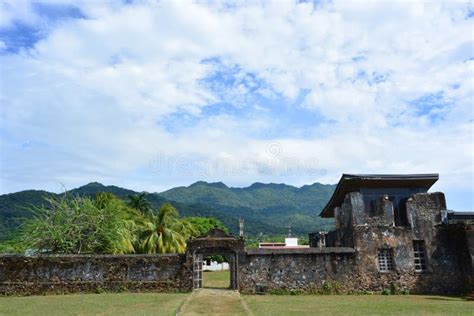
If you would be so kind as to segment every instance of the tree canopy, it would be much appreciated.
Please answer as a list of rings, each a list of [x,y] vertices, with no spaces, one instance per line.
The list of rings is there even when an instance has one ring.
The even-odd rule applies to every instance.
[[[224,224],[219,220],[215,218],[209,217],[188,217],[187,220],[194,226],[197,231],[197,236],[202,235],[206,235],[209,231],[210,230],[216,227],[222,229],[227,233],[228,233],[228,228],[224,226]]]
[[[139,237],[140,241],[139,246],[139,251],[142,253],[183,253],[186,248],[186,240],[196,234],[195,229],[189,221],[179,218],[179,215],[176,209],[169,203],[165,203],[160,209],[158,215],[152,215],[148,216],[143,226],[140,230]]]
[[[130,207],[135,209],[139,211],[143,214],[146,215],[150,215],[152,209],[151,205],[147,199],[146,198],[146,193],[139,193],[141,194],[130,195],[126,196],[128,197],[128,201],[127,205]]]
[[[20,230],[14,237],[0,245],[0,252],[22,252],[26,250],[35,253],[57,253],[68,254],[95,253],[99,254],[156,253],[183,253],[186,248],[186,240],[206,233],[216,226],[228,231],[226,227],[217,219],[196,217],[186,218],[181,218],[177,210],[169,203],[163,204],[158,212],[154,211],[144,196],[133,196],[128,204],[111,193],[101,192],[93,198],[85,196],[75,196],[67,194],[47,198],[46,206],[31,206],[29,211],[34,215],[23,222]]]
[[[94,200],[87,197],[74,197],[67,195],[48,199],[48,207],[39,207],[32,209],[34,216],[25,222],[22,228],[21,238],[28,248],[36,252],[57,253],[105,253],[120,254],[131,253],[135,251],[134,245],[136,241],[135,234],[138,228],[137,224],[140,214],[127,206],[120,200],[109,194],[98,194]]]

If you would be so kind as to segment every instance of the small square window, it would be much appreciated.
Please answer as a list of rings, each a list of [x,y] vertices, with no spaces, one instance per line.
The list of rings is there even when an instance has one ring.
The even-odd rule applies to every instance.
[[[378,262],[379,270],[380,272],[384,272],[393,271],[394,269],[393,257],[393,253],[392,249],[380,249],[378,255]]]
[[[426,253],[424,241],[420,240],[413,240],[414,255],[415,271],[418,272],[424,272],[427,270],[426,259]]]

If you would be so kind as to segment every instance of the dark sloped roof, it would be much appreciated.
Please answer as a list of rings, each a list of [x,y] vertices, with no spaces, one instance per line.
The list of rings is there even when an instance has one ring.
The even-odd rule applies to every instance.
[[[450,221],[464,221],[468,220],[470,221],[474,221],[474,211],[470,212],[455,212],[451,211],[447,214],[449,222]]]
[[[393,187],[411,187],[426,188],[427,191],[439,178],[439,174],[358,174],[343,174],[331,198],[320,214],[321,217],[334,217],[334,208],[342,204],[346,194],[352,192],[357,191],[362,187],[372,187],[376,188]]]

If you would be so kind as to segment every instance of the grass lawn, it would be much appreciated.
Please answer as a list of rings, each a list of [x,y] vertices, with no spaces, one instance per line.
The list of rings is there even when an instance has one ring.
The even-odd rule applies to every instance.
[[[36,296],[24,297],[0,297],[0,315],[33,315],[37,316],[46,315],[136,315],[175,315],[179,307],[189,294],[168,294],[146,293],[119,293],[117,294],[84,294]]]
[[[242,298],[237,291],[221,289],[211,289],[207,288],[194,292],[182,307],[180,316],[214,315],[231,316],[249,316],[250,314],[242,303]]]
[[[438,296],[426,296],[410,295],[406,296],[398,295],[394,296],[372,295],[359,296],[351,295],[300,295],[296,296],[288,295],[267,295],[263,296],[253,295],[245,295],[243,297],[250,309],[256,315],[314,315],[318,314],[323,315],[470,315],[474,315],[474,302],[466,301],[462,298]]]
[[[184,316],[191,315],[248,315],[246,304],[254,315],[288,316],[295,315],[421,315],[469,315],[474,316],[474,302],[465,301],[463,298],[439,296],[397,295],[392,296],[372,295],[241,295],[233,291],[220,290],[216,288],[227,288],[229,284],[229,271],[204,272],[204,285],[209,288],[193,294],[192,299],[187,301]],[[113,294],[83,294],[52,296],[10,297],[0,297],[0,315],[115,315],[174,315],[190,294],[125,293]]]
[[[203,272],[203,287],[206,288],[221,288],[226,289],[230,287],[230,271],[226,270],[228,271],[207,271]]]

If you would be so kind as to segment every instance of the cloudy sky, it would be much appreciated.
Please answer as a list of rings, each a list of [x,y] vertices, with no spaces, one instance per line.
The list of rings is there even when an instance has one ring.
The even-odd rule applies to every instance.
[[[59,191],[95,181],[139,190],[160,191],[199,180],[221,181],[231,186],[247,186],[254,182],[282,182],[299,186],[315,182],[336,183],[343,173],[440,173],[440,180],[433,189],[446,191],[449,209],[474,210],[474,127],[473,122],[474,6],[468,2],[360,2],[249,1],[240,3],[216,1],[42,1],[0,0],[0,139],[0,194],[33,188]]]

